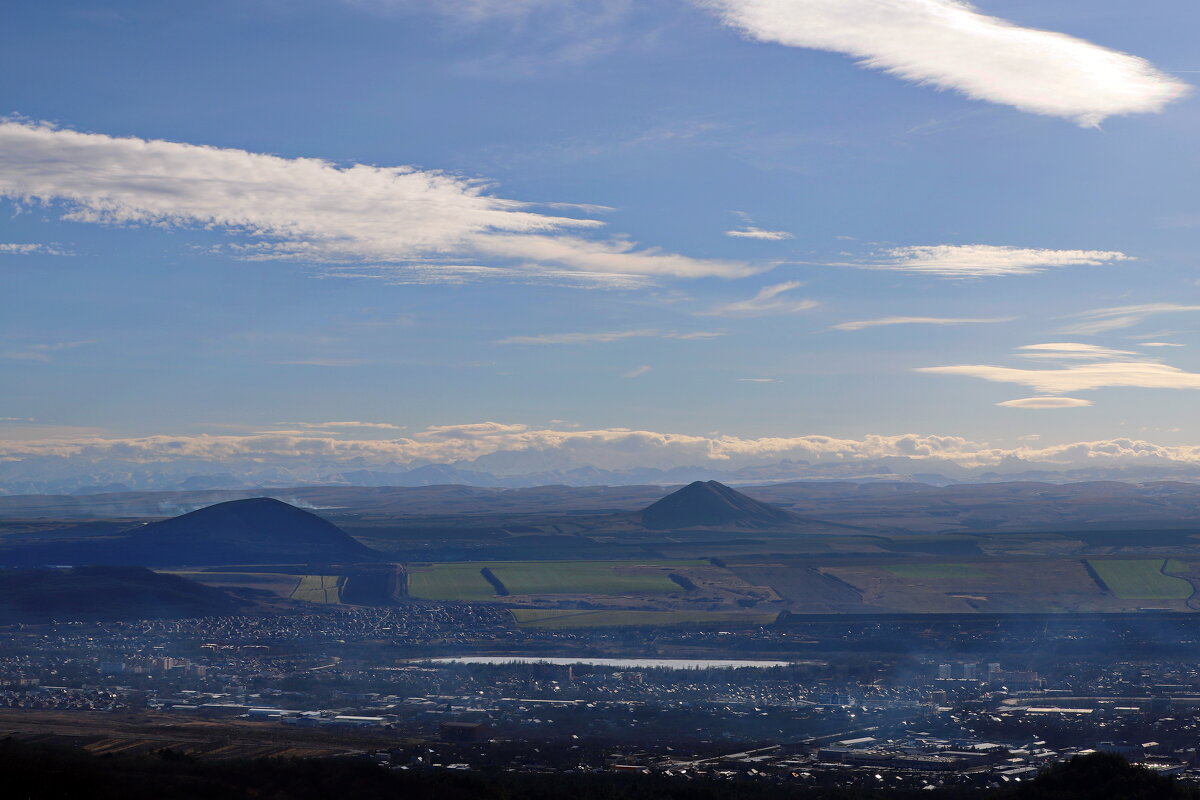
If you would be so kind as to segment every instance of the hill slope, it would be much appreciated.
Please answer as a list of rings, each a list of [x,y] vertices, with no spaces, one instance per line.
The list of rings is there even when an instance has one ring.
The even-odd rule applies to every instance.
[[[76,565],[209,566],[239,564],[303,563],[308,564],[350,563],[379,560],[381,556],[324,519],[283,502],[268,498],[252,498],[216,504],[170,519],[144,525],[117,535],[25,543],[0,549],[0,565],[24,566],[41,565]]]
[[[28,569],[0,570],[0,622],[85,621],[100,621],[187,617],[238,613],[244,605],[225,592],[178,576],[155,573],[142,567],[105,567],[92,566],[64,569]]]
[[[378,555],[329,522],[311,513],[274,499],[261,497],[222,503],[138,528],[128,535],[127,549],[140,560],[130,563],[159,564],[247,564],[304,562],[321,563],[367,561],[378,559]]]
[[[726,526],[750,528],[778,527],[801,521],[788,511],[755,500],[716,481],[696,481],[654,503],[640,512],[641,521],[647,528],[656,529]]]

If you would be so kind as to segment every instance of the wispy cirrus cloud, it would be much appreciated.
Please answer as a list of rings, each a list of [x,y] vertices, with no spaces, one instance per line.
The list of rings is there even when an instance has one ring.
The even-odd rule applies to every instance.
[[[461,264],[463,258],[484,258],[502,263],[472,269],[501,268],[544,278],[560,274],[691,278],[708,276],[739,277],[761,270],[743,262],[701,259],[644,248],[622,238],[588,239],[583,233],[603,227],[597,220],[537,213],[535,205],[495,196],[483,182],[441,172],[408,167],[340,166],[314,158],[287,158],[238,150],[76,132],[47,125],[13,120],[0,121],[0,196],[27,203],[58,205],[67,220],[103,224],[151,224],[208,227],[240,238],[231,247],[238,257],[359,266],[361,275],[380,265],[393,269],[409,265],[436,272],[440,263]]]
[[[1027,358],[1034,358],[1064,360],[1094,360],[1139,358],[1143,356],[1135,351],[1122,350],[1084,343],[1066,342],[1027,345],[1019,347],[1019,356]]]
[[[1027,386],[1046,395],[1054,395],[1113,387],[1164,389],[1200,389],[1200,375],[1147,358],[1133,351],[1119,350],[1088,344],[1067,342],[1030,345],[1019,348],[1018,355],[1025,357],[1041,357],[1068,362],[1066,367],[1032,369],[979,364],[925,367],[915,370],[921,373],[972,377],[994,382],[1010,383]],[[1093,362],[1082,364],[1069,363],[1080,360]]]
[[[698,340],[709,339],[725,335],[723,331],[713,331],[682,332],[653,329],[635,329],[631,330],[596,332],[580,332],[515,336],[497,340],[495,344],[544,345],[563,345],[607,343],[634,338],[656,338],[682,340]]]
[[[1051,268],[1074,266],[1097,266],[1135,259],[1131,256],[1115,251],[1081,250],[1060,250],[974,244],[976,245],[946,245],[910,246],[886,249],[875,257],[857,261],[832,263],[831,266],[845,266],[867,269],[900,271],[943,278],[977,278],[1035,274]]]
[[[734,238],[752,239],[766,241],[781,241],[795,238],[792,233],[780,230],[770,230],[757,227],[753,224],[753,220],[749,214],[741,211],[735,211],[734,214],[742,220],[743,224],[737,228],[725,231],[726,236]]]
[[[1041,410],[1086,407],[1093,406],[1092,402],[1084,399],[1066,397],[1046,396],[1017,399],[999,402],[998,406],[1013,408],[1036,409]]]
[[[724,231],[727,237],[753,239],[768,241],[780,241],[794,238],[794,235],[785,231],[779,231],[767,230],[751,226],[746,226],[741,228]]]
[[[640,377],[652,371],[652,367],[646,365],[642,365],[622,374],[623,378],[632,379]]]
[[[1130,305],[1096,309],[1074,315],[1079,321],[1060,328],[1058,332],[1085,335],[1091,335],[1130,327],[1139,324],[1149,317],[1162,314],[1200,311],[1200,305],[1195,305],[1168,303],[1151,303],[1147,304]]]
[[[405,430],[407,426],[388,423],[357,421],[330,421],[317,423],[299,422],[283,422],[275,424],[282,426],[289,426],[296,429],[302,430],[319,429],[323,430],[336,429],[374,429],[400,431]]]
[[[777,314],[799,313],[817,307],[818,303],[810,299],[795,299],[784,296],[805,284],[798,281],[791,281],[764,287],[752,298],[719,305],[705,311],[695,312],[704,316],[759,316]]]
[[[700,5],[714,10],[726,24],[757,40],[851,55],[867,68],[879,69],[904,80],[956,91],[973,99],[1007,105],[1026,112],[1068,118],[1083,126],[1094,126],[1112,115],[1156,112],[1190,92],[1189,85],[1156,69],[1148,61],[1061,33],[1027,28],[981,12],[962,0],[694,0]]]
[[[1013,321],[1016,317],[974,318],[957,318],[935,317],[905,316],[894,316],[868,320],[852,321],[837,324],[830,326],[830,330],[849,331],[856,331],[875,327],[912,324],[946,326],[973,324],[989,324]]]
[[[54,255],[61,256],[70,255],[70,253],[57,245],[37,243],[0,243],[0,254],[15,255]]]

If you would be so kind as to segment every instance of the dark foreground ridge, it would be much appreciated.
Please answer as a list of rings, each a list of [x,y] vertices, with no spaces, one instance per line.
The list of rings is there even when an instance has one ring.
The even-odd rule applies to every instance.
[[[928,790],[863,790],[836,788],[800,788],[788,785],[614,774],[547,775],[512,773],[469,773],[445,771],[391,771],[363,761],[325,759],[313,760],[200,761],[168,750],[149,757],[91,756],[80,752],[27,744],[9,739],[0,742],[0,770],[5,776],[6,796],[31,800],[86,797],[90,800],[157,800],[168,797],[178,800],[265,798],[301,800],[336,797],[360,798],[436,797],[442,800],[625,800],[852,800],[869,798],[957,800],[963,798],[1006,800],[1193,800],[1200,795],[1170,779],[1130,765],[1117,756],[1105,754],[1084,755],[1049,769],[1031,783],[994,790],[947,788]]]
[[[153,567],[182,565],[207,566],[238,564],[307,563],[317,564],[348,563],[380,560],[380,556],[325,519],[275,499],[262,497],[224,502],[166,520],[151,523],[111,537],[29,544],[0,552],[0,564],[17,565],[65,564],[138,565]]]
[[[648,528],[657,529],[728,526],[752,528],[775,527],[801,522],[799,518],[785,510],[756,500],[716,481],[696,481],[652,504],[641,512],[642,523]]]
[[[225,592],[175,575],[159,574],[142,567],[109,567],[93,566],[59,569],[20,569],[0,570],[0,624],[44,622],[59,619],[98,621],[197,617],[238,613],[244,605]]]

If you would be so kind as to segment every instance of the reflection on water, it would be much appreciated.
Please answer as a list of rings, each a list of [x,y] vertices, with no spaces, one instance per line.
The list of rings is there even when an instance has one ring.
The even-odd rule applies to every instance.
[[[426,659],[427,662],[446,664],[490,664],[494,665],[517,664],[584,665],[632,669],[666,668],[671,669],[756,668],[783,667],[791,666],[791,662],[782,661],[706,659],[608,658],[563,658],[500,656],[479,656],[477,657],[457,657]]]

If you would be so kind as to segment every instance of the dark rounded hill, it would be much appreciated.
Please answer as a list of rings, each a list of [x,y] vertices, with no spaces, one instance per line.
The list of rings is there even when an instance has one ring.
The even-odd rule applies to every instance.
[[[126,562],[151,565],[172,564],[204,565],[286,563],[326,563],[371,561],[379,559],[379,554],[363,545],[327,520],[278,500],[263,497],[231,501],[210,506],[170,519],[146,525],[129,533],[126,548],[137,560]]]
[[[785,526],[799,522],[799,518],[785,510],[753,499],[716,481],[696,481],[654,503],[640,513],[641,521],[647,528],[660,529],[731,526],[745,528],[760,528]]]

